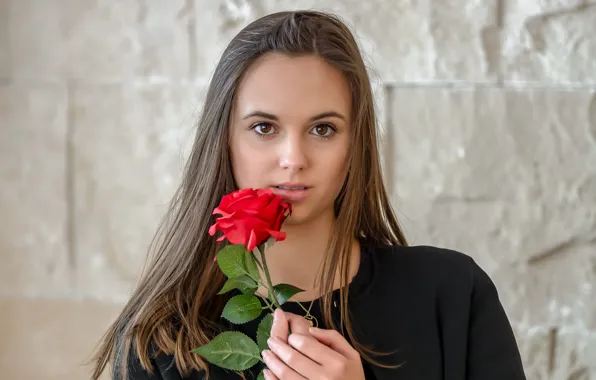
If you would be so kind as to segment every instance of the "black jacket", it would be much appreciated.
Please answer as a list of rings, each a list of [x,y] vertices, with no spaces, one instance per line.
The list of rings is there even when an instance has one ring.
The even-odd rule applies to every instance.
[[[518,380],[525,379],[519,352],[510,324],[500,302],[495,286],[487,274],[468,256],[458,252],[428,246],[406,247],[374,246],[363,242],[360,268],[350,285],[349,307],[356,338],[362,343],[380,352],[395,352],[390,355],[377,358],[381,362],[400,366],[395,369],[386,369],[364,364],[367,379],[450,380]],[[153,361],[156,375],[149,377],[134,358],[129,362],[130,380],[198,380],[204,378],[203,374],[195,372],[184,378],[177,372],[171,355],[161,355]],[[212,366],[211,379],[239,379],[234,373]],[[254,339],[260,318],[252,322],[232,328],[245,332]],[[282,306],[284,310],[303,315],[304,311],[295,303],[290,302]],[[316,301],[311,312],[320,321],[324,320]],[[246,374],[248,379],[256,378],[261,369],[258,365]],[[332,295],[339,306],[339,290]],[[338,323],[339,309],[334,308],[334,317]]]

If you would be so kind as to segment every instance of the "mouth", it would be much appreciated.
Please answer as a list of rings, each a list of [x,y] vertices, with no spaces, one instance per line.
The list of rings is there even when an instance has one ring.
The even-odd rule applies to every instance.
[[[285,200],[292,202],[298,202],[303,200],[308,197],[310,191],[310,187],[303,184],[283,184],[279,185],[272,186],[273,193],[281,196]]]
[[[274,188],[285,190],[305,190],[309,188],[306,186],[294,186],[276,185],[278,186],[274,186]]]

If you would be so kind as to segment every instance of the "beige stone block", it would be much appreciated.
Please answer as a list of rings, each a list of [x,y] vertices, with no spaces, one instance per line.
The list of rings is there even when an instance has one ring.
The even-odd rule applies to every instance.
[[[52,80],[75,79],[94,82],[101,81],[117,81],[133,77],[149,77],[153,80],[182,79],[193,79],[196,72],[196,62],[192,56],[195,39],[192,26],[194,16],[185,8],[188,2],[183,0],[142,2],[130,0],[116,2],[108,0],[80,1],[75,0],[5,0],[10,2],[11,10],[9,25],[12,77],[20,79]]]
[[[594,91],[572,91],[541,89],[518,90],[480,89],[403,88],[394,90],[393,102],[394,146],[396,150],[395,174],[398,192],[403,196],[418,194],[444,199],[495,200],[531,200],[546,194],[557,198],[559,202],[596,204],[592,190],[596,176],[596,135],[595,131],[596,109]]]
[[[527,284],[527,298],[528,306],[525,314],[521,315],[520,319],[543,325],[553,325],[574,327],[578,329],[589,329],[596,332],[596,305],[594,301],[596,297],[596,239],[592,242],[578,243],[546,259],[539,261],[534,260],[530,261],[525,280]]]
[[[34,296],[41,295],[62,294],[68,291],[70,285],[67,234],[67,178],[66,173],[67,151],[67,93],[65,87],[48,85],[28,86],[13,86],[0,86],[0,182],[0,208],[2,215],[0,233],[0,294],[18,295],[25,294]]]
[[[501,90],[495,89],[395,88],[392,102],[393,143],[395,160],[395,187],[400,196],[408,197],[417,194],[446,199],[467,199],[479,201],[498,199],[514,199],[527,196],[527,188],[532,184],[531,167],[521,164],[516,151],[529,142],[516,142],[509,129],[525,127],[508,125],[505,117],[506,107],[505,96]]]
[[[153,85],[98,85],[77,86],[73,94],[74,152],[75,200],[74,215],[76,236],[77,292],[84,296],[113,300],[125,300],[145,261],[148,246],[174,192],[180,181],[180,175],[191,143],[194,138],[194,128],[203,97],[202,87]]]
[[[528,326],[526,330],[518,334],[518,342],[524,361],[524,366],[527,378],[534,380],[588,380],[596,376],[596,364],[593,359],[596,355],[596,335],[594,331],[579,330],[571,328],[551,327],[546,328],[533,326]]]
[[[389,1],[383,0],[366,1],[308,0],[293,1],[285,0],[269,0],[261,2],[242,0],[222,2],[198,2],[198,16],[202,20],[197,24],[201,55],[199,67],[203,64],[209,73],[214,66],[219,56],[231,38],[243,27],[253,20],[272,12],[299,9],[316,9],[334,12],[346,20],[355,32],[372,72],[387,81],[423,82],[438,81],[465,81],[484,82],[494,80],[498,47],[486,40],[486,31],[496,26],[497,11],[496,0],[484,1],[459,0],[446,2],[442,0],[427,0],[414,2],[406,0]]]
[[[5,379],[34,380],[77,380],[90,378],[91,366],[86,365],[103,335],[124,306],[120,304],[105,304],[88,301],[31,299],[7,297],[0,297],[0,348],[0,365]],[[108,372],[101,379],[109,379]]]
[[[516,143],[516,158],[525,166],[533,169],[531,175],[536,186],[533,195],[538,196],[547,193],[553,194],[563,200],[574,200],[578,198],[593,205],[596,204],[596,192],[590,196],[585,192],[586,186],[590,187],[596,177],[596,94],[594,90],[521,89],[502,92],[506,99],[505,121],[508,126],[508,133]]]
[[[505,26],[503,34],[503,67],[504,77],[507,82],[520,83],[530,82],[584,85],[596,83],[596,20],[596,1],[592,0],[530,0],[526,1],[506,1]]]

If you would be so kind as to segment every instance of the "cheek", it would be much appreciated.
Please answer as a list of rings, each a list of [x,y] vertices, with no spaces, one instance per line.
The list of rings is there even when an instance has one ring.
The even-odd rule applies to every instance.
[[[263,186],[263,172],[265,172],[267,158],[262,149],[257,149],[244,142],[239,142],[235,143],[231,143],[230,153],[234,178],[238,187],[241,188],[246,188],[250,187],[255,188]]]
[[[328,167],[330,176],[329,177],[332,182],[330,185],[333,189],[333,192],[338,194],[342,187],[345,181],[347,175],[348,169],[348,158],[349,158],[347,146],[345,148],[336,150],[333,155],[329,159],[329,165]]]

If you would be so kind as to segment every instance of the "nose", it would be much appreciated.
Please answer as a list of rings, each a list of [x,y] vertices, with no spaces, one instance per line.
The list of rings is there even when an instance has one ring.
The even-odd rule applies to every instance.
[[[280,167],[293,173],[303,170],[307,164],[307,158],[304,143],[299,136],[287,136],[279,147],[279,161]]]

